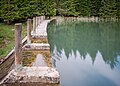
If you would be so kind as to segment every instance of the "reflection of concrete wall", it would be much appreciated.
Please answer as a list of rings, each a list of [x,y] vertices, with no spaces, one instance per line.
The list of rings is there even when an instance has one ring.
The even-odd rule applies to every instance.
[[[99,21],[98,17],[56,17],[56,23],[57,25],[64,24],[64,23],[69,21],[70,22],[78,21],[87,22],[98,22]]]

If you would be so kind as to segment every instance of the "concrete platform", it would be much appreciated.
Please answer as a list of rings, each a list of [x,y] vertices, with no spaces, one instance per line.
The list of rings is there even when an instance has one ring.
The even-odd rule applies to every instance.
[[[50,45],[47,43],[30,43],[32,44],[27,44],[23,46],[23,50],[50,50]]]
[[[0,82],[0,86],[39,86],[37,85],[46,86],[59,86],[60,78],[60,76],[58,72],[55,68],[47,67],[47,64],[45,63],[43,57],[42,59],[42,55],[38,54],[38,56],[36,57],[38,57],[35,61],[35,62],[32,67],[22,67],[21,64],[16,65],[15,69],[11,70],[5,78]],[[45,20],[41,22],[37,27],[35,31],[35,32],[34,34],[32,30],[31,34],[32,38],[36,39],[38,38],[47,39],[47,27],[48,23],[52,20]],[[24,46],[22,48],[23,52],[25,50],[35,50],[50,51],[50,45],[47,43],[37,43],[25,44],[25,43],[27,39],[27,37],[25,37],[25,38],[22,42]],[[14,51],[13,49],[12,54]]]
[[[45,61],[44,62],[44,58],[42,54],[38,54],[34,62],[33,61],[32,67],[47,67],[47,65]]]
[[[15,69],[12,70],[6,77],[3,81],[3,83],[54,83],[59,84],[59,82],[60,78],[58,77],[60,77],[58,72],[55,68],[45,67],[23,67],[22,69],[18,71]]]
[[[39,24],[36,29],[36,30],[35,34],[32,30],[31,34],[33,38],[36,37],[47,37],[47,27],[48,23],[52,20],[45,20]]]
[[[47,38],[47,34],[33,34],[32,37],[32,39],[39,38]]]
[[[1,86],[60,86],[60,84],[58,84],[52,83],[54,84],[50,83],[8,83],[0,85]]]

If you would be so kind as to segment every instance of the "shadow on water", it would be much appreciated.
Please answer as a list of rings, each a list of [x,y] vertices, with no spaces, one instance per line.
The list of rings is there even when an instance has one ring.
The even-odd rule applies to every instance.
[[[120,38],[120,23],[118,22],[82,22],[76,21],[74,22],[68,22],[61,24],[53,24],[53,23],[48,26],[48,36],[52,54],[56,59],[54,59],[54,64],[59,71],[61,75],[61,86],[94,86],[119,86],[120,84],[119,79],[120,81]]]

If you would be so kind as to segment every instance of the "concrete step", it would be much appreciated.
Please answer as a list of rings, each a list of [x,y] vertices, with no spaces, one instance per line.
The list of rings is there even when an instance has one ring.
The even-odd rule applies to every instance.
[[[50,45],[47,43],[30,43],[32,44],[27,44],[23,46],[23,50],[50,50]]]
[[[44,62],[44,57],[40,54],[38,54],[35,60],[32,65],[32,67],[47,67],[47,65],[45,61]]]
[[[58,72],[55,68],[47,67],[24,67],[20,70],[13,69],[4,80],[3,83],[29,83],[27,82],[32,83],[30,82],[35,83],[58,83],[59,84],[60,77]]]

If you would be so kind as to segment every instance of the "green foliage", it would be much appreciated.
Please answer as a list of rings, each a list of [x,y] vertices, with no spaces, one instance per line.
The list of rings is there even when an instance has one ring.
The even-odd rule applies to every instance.
[[[1,10],[0,8],[1,12],[1,18],[2,18],[9,23],[15,19],[17,19],[19,17],[18,13],[18,9],[17,5],[16,5],[14,0],[9,1],[11,0],[2,0],[1,3]]]
[[[14,39],[15,34],[14,36],[15,30],[14,29],[14,25],[8,25],[1,23],[0,24],[0,59],[6,56],[10,51],[11,50],[15,47],[14,46],[15,42],[14,44],[15,40],[14,41],[15,37]],[[22,37],[24,38],[26,35],[26,28],[25,24],[22,24],[22,29],[23,27],[22,32]]]
[[[77,3],[77,4],[76,8],[79,13],[80,16],[90,16],[90,0],[78,0]]]
[[[54,0],[44,0],[46,1],[42,0],[1,0],[0,3],[0,18],[3,19],[9,23],[12,21],[23,19],[27,19],[27,18],[35,16],[44,15],[52,16],[56,15],[56,8],[55,10],[56,4]]]
[[[100,17],[98,16],[103,17],[118,17],[120,14],[120,10],[119,12],[120,8],[120,2],[119,4],[118,0],[114,1],[116,0],[109,0],[111,1],[107,0],[56,0],[57,5],[56,5],[57,7],[56,8],[58,13],[56,14],[67,16],[73,15],[74,16],[85,16],[90,17],[88,16],[93,16]]]
[[[116,8],[117,10],[116,15],[119,19],[120,17],[120,1],[118,0],[116,0]]]
[[[119,0],[1,0],[0,3],[0,20],[3,19],[3,20],[8,22],[9,24],[12,21],[24,19],[26,19],[30,17],[43,15],[50,16],[60,15],[63,16],[85,16],[90,17],[88,16],[107,17],[119,17],[120,13],[120,4]]]
[[[46,0],[43,2],[42,9],[40,9],[44,11],[41,11],[45,14],[43,15],[51,16],[55,16],[56,14],[56,8],[55,10],[56,4],[54,0]]]
[[[77,16],[78,14],[78,13],[75,8],[76,4],[74,0],[61,0],[59,3],[58,11],[60,15],[69,16]]]
[[[101,6],[101,0],[91,0],[90,3],[91,16],[99,16],[99,14],[98,13]]]
[[[111,17],[116,17],[117,10],[116,9],[116,4],[115,0],[102,0],[101,3],[102,5],[99,11],[99,15],[102,17],[106,17],[104,18]]]

